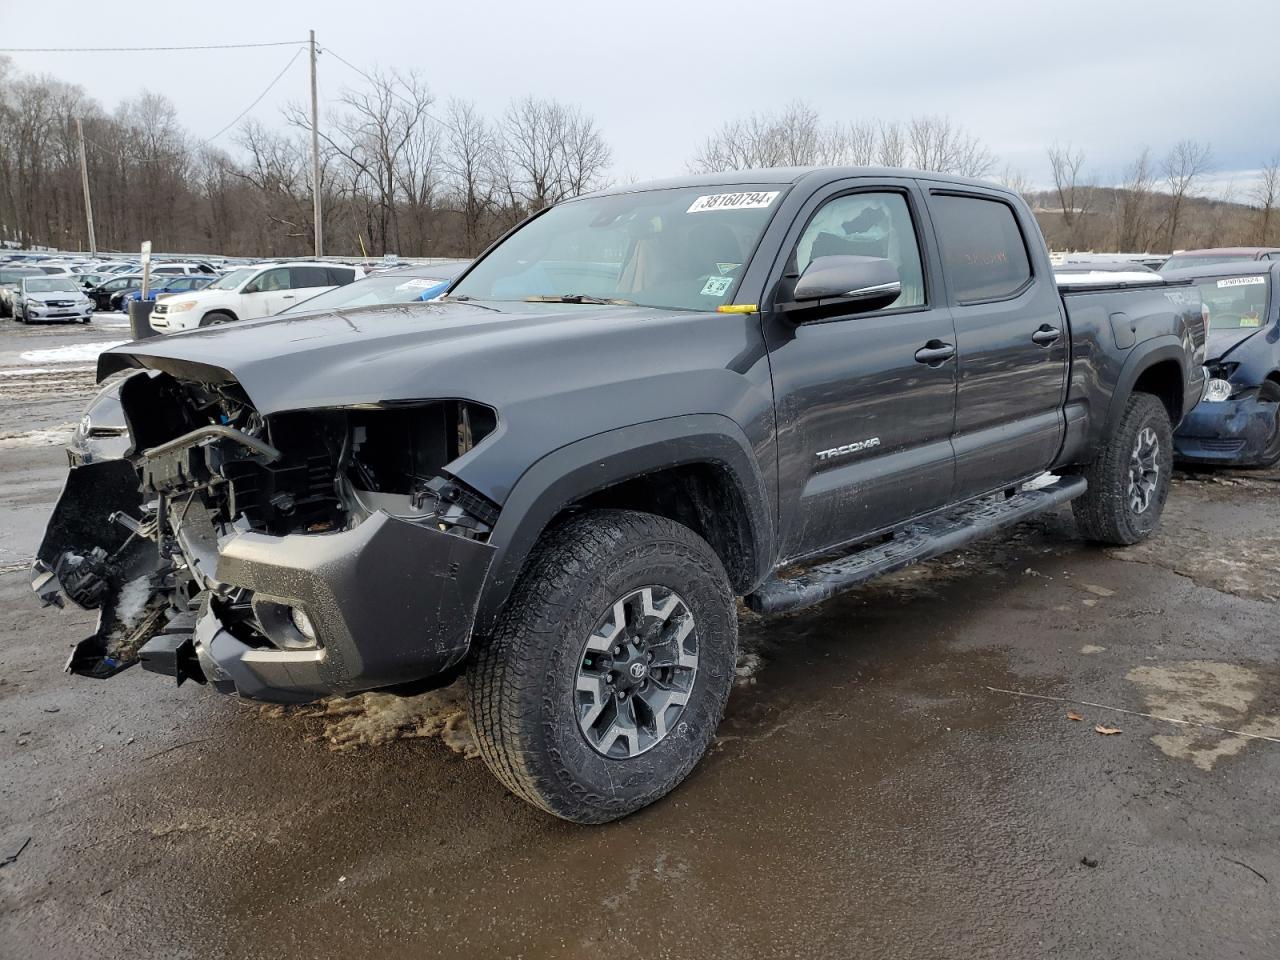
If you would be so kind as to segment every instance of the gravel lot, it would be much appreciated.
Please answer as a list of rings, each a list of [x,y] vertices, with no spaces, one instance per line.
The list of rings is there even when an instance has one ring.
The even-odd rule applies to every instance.
[[[1023,525],[1007,538],[909,570],[803,614],[763,620],[744,613],[741,677],[716,746],[688,782],[667,800],[619,824],[587,829],[547,819],[505,793],[472,755],[461,690],[401,701],[374,695],[302,709],[261,708],[133,670],[100,684],[61,673],[68,646],[92,627],[86,613],[38,609],[24,571],[66,470],[61,444],[93,391],[91,347],[126,338],[124,318],[100,317],[90,328],[0,326],[0,862],[0,934],[0,955],[18,957],[567,957],[1260,958],[1280,957],[1280,668],[1274,603],[1280,598],[1280,471],[1178,478],[1160,536],[1128,552],[1077,544],[1068,512]]]

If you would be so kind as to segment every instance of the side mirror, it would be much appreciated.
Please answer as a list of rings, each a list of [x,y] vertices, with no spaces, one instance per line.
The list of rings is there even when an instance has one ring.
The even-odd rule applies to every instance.
[[[796,282],[790,304],[786,305],[788,312],[794,313],[799,321],[835,316],[845,313],[877,310],[891,305],[901,295],[901,281],[896,265],[886,258],[849,255],[819,257],[813,259]]]
[[[242,293],[247,294],[257,293],[261,292],[261,289],[256,281],[253,281],[243,288]]]

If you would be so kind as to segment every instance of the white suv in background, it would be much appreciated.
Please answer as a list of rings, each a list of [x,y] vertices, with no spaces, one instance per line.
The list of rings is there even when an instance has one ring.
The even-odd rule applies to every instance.
[[[314,262],[267,263],[234,270],[203,290],[159,297],[150,318],[151,327],[162,333],[171,333],[211,325],[270,316],[304,299],[364,277],[364,271],[358,267]]]

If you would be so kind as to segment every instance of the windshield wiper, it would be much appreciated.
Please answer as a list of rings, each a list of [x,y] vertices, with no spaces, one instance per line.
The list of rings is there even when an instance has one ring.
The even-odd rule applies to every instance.
[[[582,294],[567,294],[565,295],[536,295],[525,297],[523,302],[554,303],[636,306],[635,302],[630,300],[618,298],[605,298]]]

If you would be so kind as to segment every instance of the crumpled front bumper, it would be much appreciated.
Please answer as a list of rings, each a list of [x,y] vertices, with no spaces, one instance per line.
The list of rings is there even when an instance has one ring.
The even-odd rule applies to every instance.
[[[298,702],[421,680],[449,669],[465,657],[482,587],[494,547],[378,512],[351,530],[330,534],[302,534],[277,537],[251,532],[240,533],[221,545],[215,579],[223,584],[253,590],[256,604],[267,601],[286,607],[302,607],[314,625],[320,646],[313,649],[282,649],[248,645],[228,630],[215,598],[203,604],[192,637],[195,658],[205,679],[223,692],[274,702]],[[147,647],[140,651],[146,667]]]
[[[475,613],[495,547],[379,511],[345,532],[279,536],[243,531],[217,541],[195,530],[179,529],[176,537],[190,572],[190,593],[175,587],[172,569],[153,540],[132,533],[111,516],[134,517],[138,511],[137,475],[128,460],[107,460],[72,468],[32,567],[32,587],[45,602],[62,606],[64,597],[100,614],[95,632],[75,645],[66,669],[80,675],[106,680],[138,661],[149,671],[210,683],[224,692],[275,702],[296,702],[425,680],[461,663],[469,648]],[[319,645],[306,649],[287,611],[299,606],[312,622]]]
[[[1175,454],[1179,460],[1210,465],[1253,466],[1266,465],[1269,451],[1274,451],[1277,432],[1280,427],[1280,404],[1260,401],[1253,395],[1231,400],[1199,403],[1178,427],[1174,437]]]

